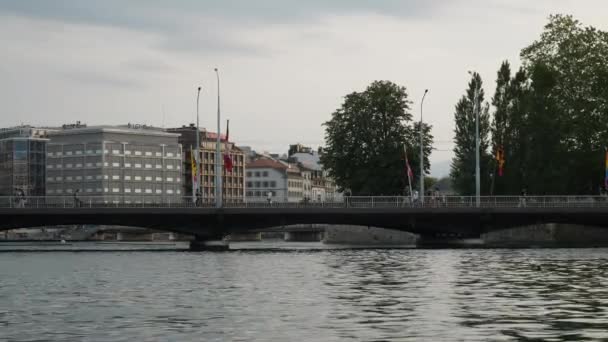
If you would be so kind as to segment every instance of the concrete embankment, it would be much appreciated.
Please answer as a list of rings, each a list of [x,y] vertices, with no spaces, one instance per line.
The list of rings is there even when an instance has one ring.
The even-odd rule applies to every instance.
[[[608,247],[608,229],[595,227],[564,224],[542,224],[537,225],[514,228],[506,230],[487,233],[482,235],[482,239],[485,247],[512,247],[516,248],[531,247]]]
[[[374,227],[343,225],[326,226],[325,236],[323,240],[324,244],[338,244],[361,245],[372,246],[376,245],[387,246],[415,246],[417,239],[417,235],[405,232],[393,230]]]

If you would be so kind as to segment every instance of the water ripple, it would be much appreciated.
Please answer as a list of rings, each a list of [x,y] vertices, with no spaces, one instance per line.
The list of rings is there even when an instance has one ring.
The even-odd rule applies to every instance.
[[[591,341],[608,338],[608,250],[602,249],[572,250],[354,250],[279,252],[185,253],[39,253],[3,254],[0,260],[0,341],[131,341],[135,340],[280,341],[473,341],[504,340]]]

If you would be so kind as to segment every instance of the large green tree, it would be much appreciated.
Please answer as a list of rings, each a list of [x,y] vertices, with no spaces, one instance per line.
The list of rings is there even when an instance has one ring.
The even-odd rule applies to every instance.
[[[477,73],[473,73],[466,92],[458,102],[455,109],[455,137],[454,158],[452,162],[450,175],[454,189],[459,193],[465,195],[475,195],[476,187],[475,177],[476,171],[476,117],[479,112],[479,135],[481,194],[488,194],[490,189],[491,163],[491,157],[488,152],[490,124],[489,119],[489,106],[484,100],[485,96],[481,76]]]
[[[325,137],[326,145],[321,161],[342,190],[350,191],[354,195],[396,195],[403,194],[407,184],[407,178],[404,165],[404,146],[407,146],[409,162],[415,173],[413,186],[417,186],[419,158],[419,123],[414,124],[410,109],[411,102],[405,88],[388,81],[374,81],[365,91],[348,94],[340,108],[333,113],[331,119],[325,123],[326,131]],[[432,148],[431,126],[423,124],[423,138],[425,142],[424,157],[424,169],[427,174],[430,168],[429,158]]]
[[[496,91],[493,99],[494,113],[492,132],[493,152],[500,145],[504,146],[505,152],[504,177],[495,178],[495,194],[514,194],[527,187],[529,193],[540,194],[572,194],[595,193],[602,182],[603,154],[604,146],[608,145],[608,65],[608,33],[589,27],[583,27],[581,23],[569,16],[551,16],[540,38],[521,51],[523,66],[511,79],[508,64],[504,62],[499,70],[496,85]]]

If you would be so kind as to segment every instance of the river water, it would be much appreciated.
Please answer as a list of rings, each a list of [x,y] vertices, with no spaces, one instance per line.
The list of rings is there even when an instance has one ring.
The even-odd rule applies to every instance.
[[[236,251],[215,253],[118,251],[96,252],[36,252],[0,253],[0,341],[18,341],[386,341],[589,340],[608,339],[608,249],[500,250],[347,250]]]

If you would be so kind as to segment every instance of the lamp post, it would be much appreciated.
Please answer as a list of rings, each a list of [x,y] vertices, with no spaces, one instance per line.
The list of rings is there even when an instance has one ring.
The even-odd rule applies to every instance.
[[[220,83],[218,67],[214,69],[216,74],[217,82],[217,135],[216,144],[215,165],[216,173],[215,178],[216,182],[215,187],[215,201],[217,209],[222,207],[222,176],[221,172],[222,170],[221,166],[220,149],[220,134],[221,130],[220,123]]]
[[[201,88],[199,85],[197,92],[197,97],[196,110],[197,114],[196,129],[196,157],[194,161],[196,164],[196,169],[195,167],[197,173],[196,177],[197,181],[197,187],[196,191],[193,195],[195,196],[195,201],[198,197],[200,192],[202,198],[201,187],[201,171],[200,167],[202,163],[200,161],[200,138],[199,115],[199,101]]]
[[[423,132],[423,108],[424,100],[428,91],[426,88],[422,98],[420,112],[420,125],[419,129],[420,141],[420,199],[423,206],[424,206],[424,165]]]
[[[470,71],[468,73],[473,77],[475,89],[474,95],[473,112],[475,116],[475,125],[476,133],[475,131],[476,153],[475,179],[476,187],[476,207],[480,207],[480,152],[479,129],[479,109],[477,104],[479,95],[479,85],[476,81],[475,74]]]

